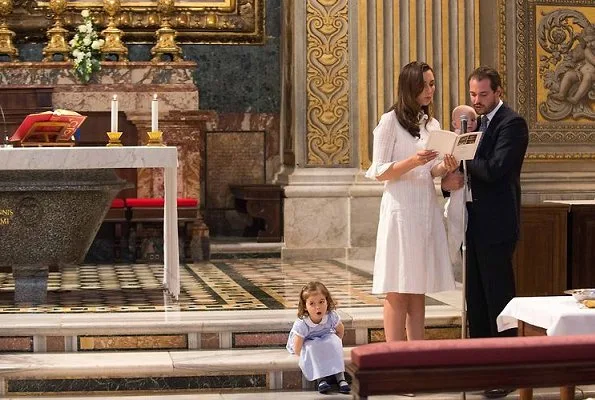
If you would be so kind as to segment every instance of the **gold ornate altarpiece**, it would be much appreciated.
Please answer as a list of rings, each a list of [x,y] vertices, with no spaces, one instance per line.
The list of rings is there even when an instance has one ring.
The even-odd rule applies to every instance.
[[[178,0],[175,4],[176,9],[171,18],[171,25],[178,32],[177,43],[223,43],[236,44],[245,43],[258,44],[264,41],[264,0]],[[125,32],[125,42],[132,43],[154,42],[154,35],[159,26],[159,15],[157,11],[157,2],[148,0],[121,0],[122,11],[117,17],[117,26]],[[45,33],[53,21],[46,16],[50,13],[48,1],[22,0],[15,0],[14,10],[8,21],[9,26],[17,33],[17,37],[25,37],[29,40],[38,38],[45,41]],[[77,0],[68,2],[68,8],[64,14],[65,25],[70,28],[80,23],[80,10],[89,9],[96,18],[99,25],[104,27],[107,23],[107,16],[103,11],[103,2],[99,0]]]

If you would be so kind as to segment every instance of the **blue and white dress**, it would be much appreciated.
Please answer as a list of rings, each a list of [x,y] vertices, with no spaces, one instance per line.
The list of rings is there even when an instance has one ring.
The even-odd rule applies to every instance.
[[[295,321],[290,332],[286,348],[291,354],[295,354],[294,346],[294,340],[296,335],[304,338],[304,342],[300,354],[299,365],[305,377],[310,381],[336,374],[345,371],[343,355],[343,347],[341,339],[336,334],[336,328],[340,321],[340,317],[335,310],[329,312],[324,316],[319,324],[314,323],[308,316]]]

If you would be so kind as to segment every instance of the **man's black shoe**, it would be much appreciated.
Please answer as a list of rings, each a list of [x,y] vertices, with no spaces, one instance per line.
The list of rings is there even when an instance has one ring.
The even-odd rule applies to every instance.
[[[509,394],[515,390],[513,389],[490,389],[484,391],[484,395],[486,398],[493,399],[506,397]]]

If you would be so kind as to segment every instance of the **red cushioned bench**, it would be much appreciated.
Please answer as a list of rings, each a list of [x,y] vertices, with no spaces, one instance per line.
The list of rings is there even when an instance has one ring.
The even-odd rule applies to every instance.
[[[352,392],[355,399],[365,399],[369,396],[405,393],[421,393],[471,391],[495,388],[520,388],[561,387],[561,399],[566,400],[574,399],[574,385],[595,383],[595,335],[581,336],[543,336],[500,338],[435,340],[367,344],[352,349],[351,360],[346,369],[353,378]],[[520,399],[532,400],[532,389],[520,389]]]
[[[150,261],[144,259],[140,244],[145,237],[145,223],[157,223],[156,228],[161,230],[164,216],[164,198],[128,198],[124,201],[130,212],[130,222],[131,226],[134,230],[133,239],[135,242],[135,262]],[[190,247],[193,234],[193,228],[198,216],[198,200],[193,198],[177,198],[178,216],[178,222],[180,226],[180,235],[182,247],[180,253],[185,260],[192,260]]]

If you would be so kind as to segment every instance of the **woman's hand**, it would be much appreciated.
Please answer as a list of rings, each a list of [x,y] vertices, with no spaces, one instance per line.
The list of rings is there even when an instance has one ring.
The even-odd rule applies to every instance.
[[[421,150],[411,157],[411,158],[416,167],[424,165],[433,160],[438,156],[438,152],[430,150]]]
[[[432,177],[442,177],[449,173],[458,170],[459,164],[455,157],[451,156],[453,155],[446,154],[443,161],[433,167],[431,171]]]
[[[459,167],[459,163],[454,156],[447,154],[446,154],[442,163],[445,169],[445,173],[444,174],[451,172],[453,172]]]

